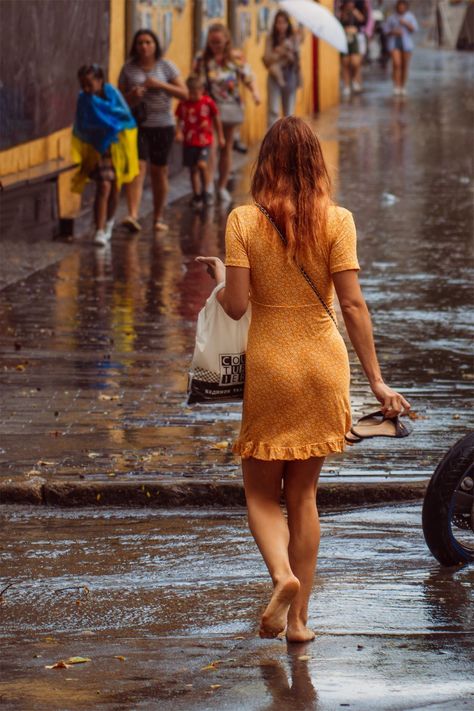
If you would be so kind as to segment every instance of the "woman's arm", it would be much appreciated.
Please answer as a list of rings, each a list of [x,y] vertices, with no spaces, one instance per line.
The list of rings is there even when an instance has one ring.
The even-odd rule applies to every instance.
[[[216,257],[196,257],[197,262],[207,265],[208,273],[219,283],[225,282],[225,287],[218,292],[217,299],[227,314],[234,320],[240,320],[247,310],[249,301],[250,279],[250,269],[243,267],[234,267],[230,266],[226,268],[222,261]]]
[[[372,391],[381,404],[381,409],[387,417],[392,417],[410,409],[410,405],[402,396],[384,383],[376,353],[370,315],[360,287],[356,270],[348,270],[335,273],[332,276],[348,334],[367,377]]]
[[[139,104],[146,91],[145,87],[141,85],[136,85],[131,89],[127,91],[127,85],[123,82],[119,82],[118,88],[125,99],[128,105],[133,108]]]
[[[188,90],[184,82],[179,75],[176,78],[172,79],[168,82],[164,82],[148,77],[144,85],[148,89],[163,90],[173,97],[182,100],[188,100]]]

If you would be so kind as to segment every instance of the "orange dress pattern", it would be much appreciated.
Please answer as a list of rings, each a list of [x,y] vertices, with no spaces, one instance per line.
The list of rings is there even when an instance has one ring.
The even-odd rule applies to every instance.
[[[332,452],[342,452],[345,446],[344,435],[351,427],[349,391],[350,376],[347,349],[339,332],[296,265],[289,263],[280,237],[266,218],[254,204],[235,208],[229,216],[226,231],[226,266],[250,268],[250,297],[252,313],[246,356],[246,373],[241,430],[232,450],[241,457],[265,460],[290,460],[324,456]],[[332,309],[334,290],[331,274],[342,271],[359,269],[356,251],[356,231],[351,213],[343,208],[334,206],[329,209],[327,233],[319,242],[313,258],[303,265],[316,285],[328,307]]]

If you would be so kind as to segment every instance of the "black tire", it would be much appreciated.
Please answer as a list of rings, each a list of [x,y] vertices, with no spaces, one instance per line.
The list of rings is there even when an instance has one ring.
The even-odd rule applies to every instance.
[[[455,523],[452,519],[453,511],[453,497],[460,483],[466,475],[468,469],[474,465],[474,431],[456,442],[439,463],[429,483],[424,500],[422,514],[422,523],[425,540],[432,554],[444,566],[453,566],[474,561],[474,531],[473,534],[473,547],[467,547],[457,540],[452,528]]]

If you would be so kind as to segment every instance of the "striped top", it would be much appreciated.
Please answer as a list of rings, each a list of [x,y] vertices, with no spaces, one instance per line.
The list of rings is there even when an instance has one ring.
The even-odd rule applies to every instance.
[[[168,83],[179,77],[179,70],[173,62],[160,58],[152,69],[146,71],[134,62],[128,61],[121,70],[119,78],[119,86],[124,94],[132,90],[134,86],[141,85],[149,78]],[[171,108],[172,98],[166,91],[157,89],[148,89],[143,98],[146,108],[146,119],[141,126],[148,127],[166,127],[175,125],[175,120]]]

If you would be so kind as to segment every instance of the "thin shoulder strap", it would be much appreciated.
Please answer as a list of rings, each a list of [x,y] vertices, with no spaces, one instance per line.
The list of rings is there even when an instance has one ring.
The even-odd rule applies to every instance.
[[[309,285],[316,295],[322,305],[336,326],[338,326],[333,314],[322,297],[317,287],[302,265],[297,264],[298,267],[301,273]],[[265,216],[269,221],[280,237],[284,245],[287,246],[287,240],[285,235],[280,230],[267,210],[260,204],[256,202],[255,204],[257,207]]]

